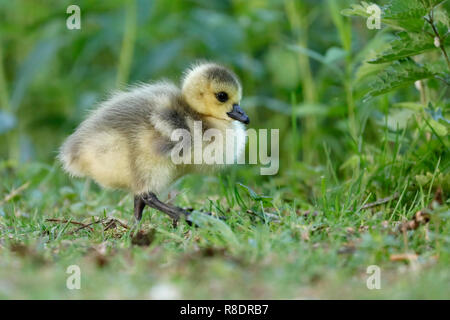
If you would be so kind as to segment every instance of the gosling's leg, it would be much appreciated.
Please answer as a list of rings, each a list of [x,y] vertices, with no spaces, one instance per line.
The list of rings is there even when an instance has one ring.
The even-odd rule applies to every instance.
[[[135,218],[138,222],[140,221],[142,217],[142,213],[145,207],[145,203],[141,196],[135,196],[134,199],[134,212]]]
[[[142,195],[141,198],[144,202],[145,204],[166,214],[173,219],[174,225],[176,225],[176,222],[179,220],[180,216],[185,215],[183,216],[188,217],[190,213],[181,208],[168,204],[161,202],[154,193],[150,192],[149,193]]]

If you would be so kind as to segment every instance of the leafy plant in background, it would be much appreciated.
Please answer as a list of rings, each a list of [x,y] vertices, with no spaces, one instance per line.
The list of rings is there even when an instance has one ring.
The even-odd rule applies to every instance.
[[[414,84],[420,93],[420,102],[403,101],[396,103],[393,107],[407,108],[413,111],[430,130],[439,137],[446,137],[450,123],[445,118],[448,101],[446,97],[450,84],[450,61],[447,51],[450,44],[450,35],[448,11],[445,7],[447,0],[393,0],[381,8],[381,22],[397,32],[395,38],[389,43],[388,47],[379,52],[376,57],[366,62],[373,65],[379,65],[385,69],[378,73],[370,84],[370,89],[364,97],[365,101],[377,96],[382,95],[402,87]],[[343,15],[368,17],[368,3],[364,2],[360,4],[353,4],[350,9],[342,10]],[[446,140],[439,140],[447,146]]]

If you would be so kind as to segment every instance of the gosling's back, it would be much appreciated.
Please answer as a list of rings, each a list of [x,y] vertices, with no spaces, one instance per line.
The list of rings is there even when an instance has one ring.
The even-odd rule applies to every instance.
[[[153,84],[148,84],[135,87],[128,91],[114,94],[110,99],[101,104],[99,108],[93,111],[90,115],[65,142],[61,148],[59,156],[65,170],[74,176],[89,176],[105,187],[132,190],[136,195],[151,190],[157,193],[168,186],[180,173],[176,167],[168,158],[175,143],[169,139],[172,131],[177,128],[184,128],[189,130],[193,121],[198,120],[200,116],[186,106],[182,98],[180,90],[173,84],[164,82]]]

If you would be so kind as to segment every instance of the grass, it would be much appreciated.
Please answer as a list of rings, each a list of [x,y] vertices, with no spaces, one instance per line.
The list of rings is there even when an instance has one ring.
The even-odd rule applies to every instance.
[[[395,134],[384,132],[384,144],[377,149],[360,141],[360,156],[339,169],[333,168],[332,155],[326,146],[317,152],[328,156],[328,165],[306,168],[267,179],[258,178],[256,167],[236,167],[216,176],[190,176],[179,182],[169,194],[173,197],[175,189],[179,191],[175,201],[178,205],[211,211],[228,219],[223,221],[194,212],[199,227],[191,227],[183,222],[175,229],[168,218],[159,212],[147,209],[140,225],[141,237],[133,236],[132,197],[119,192],[105,191],[88,181],[68,179],[57,166],[33,162],[23,165],[5,161],[1,164],[0,194],[7,195],[0,205],[0,298],[158,298],[169,297],[194,299],[245,298],[265,299],[330,298],[364,298],[449,299],[449,205],[445,198],[448,187],[448,150],[436,151],[440,144],[420,129],[418,135],[410,136],[401,131]],[[416,212],[427,209],[431,220],[414,230],[398,232],[400,223],[413,219]],[[66,289],[66,267],[77,264],[81,269],[81,290]],[[369,290],[366,286],[368,265],[378,265],[381,269],[381,290]],[[120,219],[128,229],[118,223],[105,227],[109,218]],[[77,231],[80,226],[71,222],[89,223],[105,220]],[[386,197],[390,198],[378,206],[372,202]],[[350,178],[342,179],[342,171],[351,171]],[[66,220],[62,223],[46,221],[50,218]],[[411,254],[406,258],[394,258],[399,254]],[[443,202],[439,198],[439,190],[444,191]]]

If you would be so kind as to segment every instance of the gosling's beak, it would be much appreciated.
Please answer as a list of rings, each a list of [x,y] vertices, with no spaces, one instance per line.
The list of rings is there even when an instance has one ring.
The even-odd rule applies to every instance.
[[[234,104],[233,107],[232,111],[226,113],[231,118],[241,122],[245,124],[249,124],[250,121],[248,116],[246,114],[241,108],[238,104]]]

